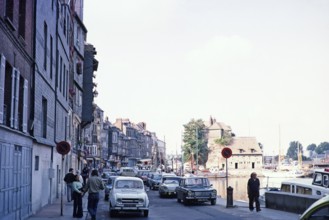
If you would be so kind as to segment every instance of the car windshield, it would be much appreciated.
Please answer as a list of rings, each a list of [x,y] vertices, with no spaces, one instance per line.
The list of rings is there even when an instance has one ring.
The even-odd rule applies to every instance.
[[[131,189],[142,189],[143,187],[143,183],[141,181],[131,180],[118,180],[116,183],[116,188],[119,189],[124,189],[122,188]]]
[[[160,180],[162,176],[160,175],[154,175],[153,178],[155,180]]]
[[[208,179],[202,178],[188,178],[190,179],[186,179],[185,184],[185,185],[190,186],[209,186],[209,182]]]
[[[168,179],[163,182],[166,184],[179,184],[179,181],[175,179]]]

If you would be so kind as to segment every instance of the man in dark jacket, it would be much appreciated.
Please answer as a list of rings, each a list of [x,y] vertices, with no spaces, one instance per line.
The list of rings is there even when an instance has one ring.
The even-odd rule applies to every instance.
[[[256,207],[256,211],[258,212],[262,210],[260,209],[259,196],[260,182],[258,178],[257,179],[257,174],[254,172],[252,173],[251,174],[250,178],[248,181],[247,188],[249,200],[249,207],[250,211],[253,211],[254,207],[253,204],[255,201]]]
[[[65,175],[64,180],[67,186],[67,200],[69,203],[72,199],[72,183],[73,183],[75,179],[74,170],[73,168],[70,168],[68,173]]]
[[[91,220],[95,220],[96,219],[97,205],[98,207],[99,197],[99,192],[102,190],[104,190],[104,185],[102,180],[98,175],[98,171],[96,170],[92,170],[91,175],[91,177],[89,177],[87,182],[85,186],[84,185],[84,190],[85,192],[88,191],[88,206],[87,204],[89,214],[91,215]]]

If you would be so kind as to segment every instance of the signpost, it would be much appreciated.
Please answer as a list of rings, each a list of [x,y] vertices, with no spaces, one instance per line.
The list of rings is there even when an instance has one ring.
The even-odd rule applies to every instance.
[[[228,187],[228,164],[227,159],[231,157],[232,155],[232,150],[230,148],[226,147],[224,147],[221,152],[222,156],[226,159],[226,180],[227,196],[227,207],[233,207],[233,189],[232,187]]]
[[[64,167],[63,169],[64,159],[64,155],[68,154],[70,151],[71,146],[70,145],[69,143],[65,141],[60,141],[62,142],[57,143],[56,148],[57,152],[62,155],[61,171],[62,175],[61,180],[63,180],[64,172],[63,173]],[[61,181],[61,216],[63,216],[63,181]]]

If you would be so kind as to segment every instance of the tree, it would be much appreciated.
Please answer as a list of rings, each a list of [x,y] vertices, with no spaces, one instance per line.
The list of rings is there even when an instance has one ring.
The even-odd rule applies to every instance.
[[[323,142],[321,143],[316,147],[315,152],[318,154],[322,154],[329,150],[329,143],[327,142]]]
[[[183,153],[184,161],[191,161],[192,165],[198,161],[198,164],[205,164],[208,158],[208,153],[209,151],[207,147],[207,142],[205,138],[204,137],[203,133],[205,129],[205,125],[201,119],[197,120],[193,119],[188,123],[182,126],[184,126],[183,142],[184,142],[183,149]]]
[[[302,144],[297,141],[292,141],[294,142],[290,142],[290,145],[287,151],[287,152],[286,156],[289,158],[294,159],[292,160],[297,160],[298,158],[298,153],[302,153],[300,154],[303,155],[303,148]]]
[[[314,151],[316,148],[317,147],[316,144],[313,143],[313,144],[308,145],[307,148],[308,151]]]

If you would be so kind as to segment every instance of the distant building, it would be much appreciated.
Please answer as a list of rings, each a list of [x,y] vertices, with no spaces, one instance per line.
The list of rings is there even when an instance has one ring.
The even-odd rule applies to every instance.
[[[232,156],[228,160],[228,168],[230,171],[237,170],[241,170],[261,169],[263,164],[262,160],[263,156],[262,150],[257,141],[255,137],[236,137],[232,132],[231,127],[221,122],[216,122],[216,119],[211,118],[210,122],[204,124],[208,127],[205,130],[207,136],[208,146],[210,152],[208,155],[208,160],[206,164],[206,168],[211,168],[226,169],[226,160],[221,154],[224,147],[229,147],[232,151]],[[219,139],[224,140],[222,145],[215,142]]]

